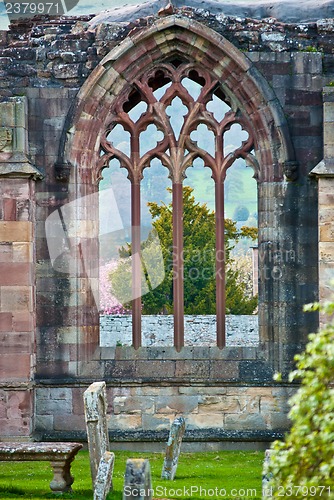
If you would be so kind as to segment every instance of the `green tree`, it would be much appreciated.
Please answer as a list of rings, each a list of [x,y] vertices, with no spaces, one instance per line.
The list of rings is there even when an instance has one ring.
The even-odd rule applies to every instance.
[[[247,207],[243,205],[240,205],[235,208],[233,216],[234,220],[239,221],[247,221],[247,220],[249,217],[249,211]]]
[[[184,309],[186,314],[215,314],[216,309],[215,288],[215,213],[209,210],[206,204],[196,203],[191,187],[183,187],[183,198],[184,252],[183,256],[184,272]],[[153,220],[153,228],[159,238],[165,266],[165,278],[161,284],[155,288],[151,288],[142,298],[143,310],[145,314],[171,313],[173,309],[173,244],[172,221],[172,205],[153,203],[148,204]],[[242,227],[239,231],[232,219],[225,219],[225,236],[226,242],[225,251],[226,281],[226,311],[231,314],[251,314],[257,306],[257,297],[249,298],[245,292],[246,286],[238,281],[239,271],[231,267],[232,260],[231,251],[237,241],[243,237],[249,237],[256,238],[257,232],[256,228]],[[126,279],[122,278],[124,263],[111,273],[112,288],[116,296],[120,298],[118,291],[130,277],[130,267]],[[124,258],[131,256],[131,245],[120,248],[120,256]],[[143,252],[153,242],[150,236],[142,245]]]
[[[273,454],[266,472],[272,477],[268,487],[272,488],[273,498],[278,498],[284,490],[286,495],[297,499],[308,498],[334,498],[333,486],[334,482],[334,324],[333,319],[316,334],[311,334],[305,352],[295,358],[297,363],[296,370],[290,374],[290,381],[300,381],[301,385],[297,392],[290,400],[291,410],[289,415],[292,422],[291,430],[283,442],[277,441],[273,444]],[[320,309],[327,314],[333,315],[334,309],[334,303],[330,303]],[[306,308],[312,310],[319,309],[319,303]]]

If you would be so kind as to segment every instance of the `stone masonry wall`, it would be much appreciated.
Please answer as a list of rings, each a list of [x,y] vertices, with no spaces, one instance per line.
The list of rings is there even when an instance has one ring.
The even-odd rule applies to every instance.
[[[123,442],[132,441],[160,441],[164,445],[171,423],[176,416],[182,415],[186,416],[186,441],[222,441],[235,440],[245,442],[249,440],[257,441],[266,441],[280,436],[289,428],[287,398],[293,394],[294,389],[286,386],[276,387],[243,386],[217,387],[193,384],[184,386],[169,386],[135,385],[119,387],[108,387],[108,425],[111,441]],[[85,432],[85,425],[83,413],[83,392],[88,387],[66,388],[39,387],[36,392],[37,407],[36,412],[36,435],[42,439],[54,438],[63,439],[71,436],[77,439],[83,439]]]
[[[0,433],[19,435],[29,435],[32,430],[31,412],[32,406],[32,393],[30,385],[31,376],[34,360],[32,349],[34,342],[35,319],[34,314],[34,284],[32,278],[33,254],[33,231],[31,201],[35,184],[23,179],[12,179],[7,181],[6,186],[0,184],[0,324],[0,342],[1,346],[0,357]]]
[[[130,315],[100,315],[100,345],[103,347],[115,346],[117,344],[128,345],[132,345],[132,319]],[[253,345],[258,343],[258,318],[254,315],[228,315],[226,318],[226,327],[227,345]],[[173,315],[158,315],[154,316],[142,315],[142,334],[143,346],[158,345],[173,345]],[[200,316],[185,315],[185,341],[186,345],[216,345],[216,317],[212,315]]]
[[[329,301],[333,300],[334,282],[334,198],[333,194],[334,176],[334,87],[330,86],[324,89],[324,158],[312,171],[318,182],[318,220],[319,226],[318,230],[319,234],[319,301]],[[322,325],[327,323],[329,319],[323,312],[320,316],[320,324]]]
[[[125,23],[98,23],[90,22],[93,16],[84,16],[68,18],[51,18],[47,16],[37,17],[26,21],[13,21],[8,32],[3,30],[0,34],[0,51],[1,91],[2,97],[25,93],[25,88],[62,87],[79,88],[100,60],[114,47],[129,34],[151,25],[156,19],[152,16]],[[279,22],[273,18],[260,20],[214,15],[199,9],[182,8],[176,11],[184,17],[198,21],[216,31],[244,52],[266,54],[270,56],[262,60],[274,63],[277,55],[288,61],[290,53],[310,55],[318,53],[323,61],[324,69],[323,76],[330,81],[333,70],[331,51],[334,41],[334,24],[332,19],[319,21],[314,23],[291,24]],[[303,74],[311,73],[299,64],[297,89],[305,89],[309,93],[314,91],[315,79],[311,88],[305,88],[301,81]],[[280,66],[268,64],[268,69],[278,75],[288,75]],[[281,78],[279,87],[284,90]]]
[[[227,347],[222,350],[212,347],[187,346],[177,353],[173,347],[145,347],[135,350],[130,346],[102,348],[100,358],[90,364],[87,368],[90,373],[94,371],[94,380],[107,380],[109,406],[108,411],[110,438],[123,446],[127,442],[165,442],[171,420],[182,413],[187,421],[186,441],[192,442],[248,441],[266,442],[282,435],[289,425],[287,417],[288,409],[287,400],[295,389],[285,384],[275,384],[264,362],[261,347]],[[85,439],[82,395],[92,379],[90,375],[86,379],[64,380],[61,385],[58,381],[45,378],[36,382],[35,417],[35,438],[40,439]]]
[[[4,435],[29,436],[33,429],[32,411],[33,405],[33,393],[31,381],[35,366],[35,354],[34,350],[36,321],[35,314],[35,248],[34,244],[35,232],[34,218],[35,214],[35,180],[29,179],[31,175],[38,177],[38,171],[30,164],[26,155],[28,146],[27,141],[27,105],[25,97],[0,100],[0,276],[0,433]]]

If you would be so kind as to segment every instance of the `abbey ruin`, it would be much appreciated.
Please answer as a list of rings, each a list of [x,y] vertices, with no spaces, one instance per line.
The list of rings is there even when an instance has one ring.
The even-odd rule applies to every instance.
[[[333,197],[334,177],[334,18],[323,18],[298,21],[235,15],[194,7],[178,7],[159,2],[154,13],[137,12],[129,19],[114,19],[109,15],[61,17],[38,16],[25,20],[13,20],[8,31],[0,32],[0,337],[0,433],[3,438],[85,439],[82,393],[93,381],[106,380],[109,403],[109,433],[115,444],[164,441],[171,421],[181,413],[187,421],[184,443],[211,442],[212,446],[223,446],[225,442],[258,443],[260,447],[283,433],[289,427],[287,399],[294,389],[286,380],[295,354],[304,348],[309,333],[316,331],[320,322],[316,313],[303,313],[303,304],[330,297],[334,265]],[[182,272],[175,281],[174,346],[141,347],[141,299],[135,298],[132,312],[133,346],[100,346],[98,308],[94,299],[99,287],[98,205],[93,200],[108,162],[115,157],[127,171],[131,184],[132,227],[140,227],[140,186],[142,170],[149,167],[152,158],[159,158],[171,177],[175,214],[182,214],[182,186],[185,170],[197,156],[211,169],[216,188],[217,250],[223,248],[223,235],[219,225],[224,213],[221,203],[226,170],[235,158],[243,158],[254,171],[258,191],[259,269],[258,346],[224,346],[224,309],[217,307],[217,346],[183,346]],[[248,138],[232,155],[223,157],[219,148],[219,134],[236,122],[248,132]],[[185,130],[176,141],[169,129],[165,109],[177,95],[188,109]],[[202,122],[215,132],[217,148],[211,155],[192,141],[189,134]],[[148,155],[140,155],[138,143],[140,132],[153,122],[164,137]],[[131,136],[131,155],[121,154],[107,138],[119,122]],[[175,215],[174,240],[177,250],[173,269],[180,271],[179,253],[182,249],[182,216]],[[206,107],[214,97],[228,104],[230,112],[219,122]],[[197,100],[191,97],[181,83],[187,77],[203,88]],[[128,115],[142,101],[147,108],[136,124]],[[217,298],[224,299],[224,283],[217,280]],[[140,240],[133,231],[132,247],[140,253]],[[134,263],[133,276],[135,286],[140,287],[140,275]],[[165,97],[156,98],[155,91],[169,84]],[[283,372],[283,383],[272,381],[275,371]],[[51,213],[55,219],[54,225],[45,225]]]

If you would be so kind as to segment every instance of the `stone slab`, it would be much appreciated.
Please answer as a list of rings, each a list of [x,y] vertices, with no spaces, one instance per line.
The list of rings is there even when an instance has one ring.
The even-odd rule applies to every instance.
[[[151,476],[149,460],[145,459],[128,459],[126,465],[123,494],[123,500],[152,500]]]
[[[66,492],[70,492],[74,479],[71,475],[70,470],[71,464],[78,451],[82,448],[82,444],[78,443],[54,443],[50,442],[44,443],[30,443],[8,442],[6,443],[0,443],[0,461],[49,461],[53,469],[54,475],[50,485],[51,491],[59,493]]]
[[[161,478],[169,480],[173,480],[175,476],[177,468],[180,452],[182,440],[185,430],[185,419],[181,416],[174,420],[171,426],[169,437],[167,444],[166,453],[163,466]]]
[[[115,457],[114,453],[106,451],[101,458],[99,465],[95,482],[94,495],[94,500],[105,500],[110,490],[112,490],[112,478],[114,466]]]
[[[84,393],[84,404],[87,433],[90,461],[92,481],[94,487],[100,461],[105,452],[109,450],[109,442],[107,422],[107,406],[106,385],[104,381],[92,383]]]

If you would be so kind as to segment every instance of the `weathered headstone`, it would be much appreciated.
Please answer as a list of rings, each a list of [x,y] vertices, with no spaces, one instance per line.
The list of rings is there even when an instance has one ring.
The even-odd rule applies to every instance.
[[[107,422],[107,406],[106,385],[104,381],[102,382],[96,382],[90,385],[88,389],[84,393],[84,404],[88,443],[92,481],[94,487],[97,473],[100,461],[105,452],[109,450],[109,442]]]
[[[177,417],[173,422],[171,426],[169,437],[167,444],[165,457],[161,476],[163,479],[172,480],[174,479],[177,467],[180,451],[183,435],[185,431],[185,419],[182,417]]]
[[[149,460],[145,459],[128,459],[126,465],[123,494],[123,500],[152,500],[151,476]]]
[[[106,451],[101,458],[99,465],[95,482],[94,493],[94,500],[105,500],[107,496],[109,491],[112,490],[112,477],[115,457],[114,453]]]
[[[268,470],[269,465],[271,456],[272,455],[272,451],[271,449],[267,449],[266,451],[265,449],[265,457],[263,469],[262,484],[262,496],[263,500],[268,500],[272,498],[272,490],[270,486],[270,481],[272,477],[272,475]]]

